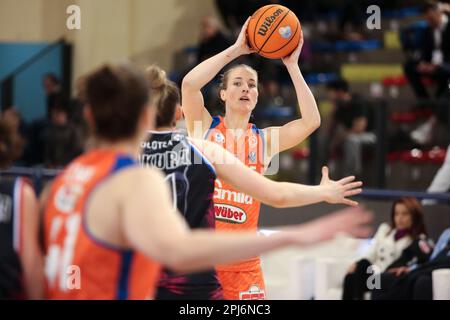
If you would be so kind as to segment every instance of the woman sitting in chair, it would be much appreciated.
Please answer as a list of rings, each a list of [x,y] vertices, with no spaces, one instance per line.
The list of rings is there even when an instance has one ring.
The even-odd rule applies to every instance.
[[[403,266],[420,262],[426,261],[431,253],[431,245],[427,242],[426,230],[423,218],[422,208],[418,201],[414,198],[403,198],[393,202],[391,217],[391,225],[384,223],[380,225],[371,245],[360,260],[351,265],[344,280],[343,300],[363,300],[365,292],[369,291],[367,283],[369,277],[375,273],[379,273]]]

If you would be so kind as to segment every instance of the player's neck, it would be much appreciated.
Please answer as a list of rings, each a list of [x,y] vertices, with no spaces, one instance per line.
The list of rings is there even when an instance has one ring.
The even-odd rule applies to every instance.
[[[247,130],[248,125],[250,117],[250,114],[245,115],[234,113],[227,113],[224,118],[224,122],[225,126],[227,129],[236,130],[243,130],[243,131]]]
[[[170,126],[167,126],[163,127],[159,127],[154,130],[157,132],[170,132],[175,130],[177,128]]]
[[[104,140],[97,140],[93,143],[92,148],[95,149],[105,149],[122,153],[127,154],[137,159],[140,153],[140,141],[136,139],[127,139],[129,140],[124,140],[116,142],[112,142]]]

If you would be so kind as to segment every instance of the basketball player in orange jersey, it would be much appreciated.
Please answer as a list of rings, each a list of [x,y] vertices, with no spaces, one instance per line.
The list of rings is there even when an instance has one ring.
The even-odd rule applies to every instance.
[[[293,207],[325,201],[334,203],[343,202],[347,197],[361,193],[360,182],[347,183],[348,178],[338,182],[332,181],[325,175],[320,186],[310,186],[272,181],[255,172],[244,165],[230,153],[213,142],[187,138],[185,133],[175,129],[176,122],[181,119],[180,96],[178,87],[166,78],[165,72],[156,66],[151,66],[147,70],[153,104],[156,109],[156,129],[149,140],[142,142],[143,153],[140,158],[142,164],[158,168],[164,172],[172,191],[172,201],[192,229],[210,229],[215,227],[215,219],[229,219],[237,223],[245,221],[247,217],[243,211],[233,206],[228,206],[219,211],[213,205],[213,195],[219,190],[214,188],[214,182],[217,177],[244,193],[267,204],[277,207]],[[184,300],[189,299],[202,300],[219,299],[223,298],[222,289],[217,278],[217,273],[213,270],[192,274],[181,274],[164,269],[158,285],[157,299],[169,300],[173,299]]]
[[[148,84],[143,73],[130,66],[124,65],[116,67],[104,66],[88,75],[85,81],[86,118],[96,141],[93,149],[74,160],[55,180],[49,190],[44,213],[44,232],[46,255],[46,273],[49,299],[144,299],[153,297],[157,280],[160,274],[160,263],[176,271],[194,271],[246,258],[287,245],[306,245],[330,238],[338,232],[343,231],[358,236],[367,236],[369,229],[363,225],[370,221],[370,214],[357,210],[330,216],[304,225],[291,228],[287,231],[270,237],[262,237],[252,233],[217,233],[209,231],[190,231],[182,218],[172,207],[168,187],[159,171],[141,167],[138,162],[140,143],[147,135],[147,130],[152,127],[155,112],[149,103]]]
[[[303,34],[297,49],[289,56],[282,59],[291,77],[297,94],[299,107],[302,118],[288,123],[280,127],[272,127],[261,130],[249,122],[251,114],[256,106],[258,98],[258,73],[247,65],[234,66],[224,73],[219,95],[225,104],[225,117],[212,117],[205,107],[201,89],[210,81],[229,63],[241,56],[255,52],[247,45],[246,32],[250,17],[243,27],[235,44],[218,54],[200,64],[186,75],[182,84],[182,103],[188,131],[191,136],[212,141],[222,146],[234,154],[245,164],[259,173],[263,173],[274,156],[279,153],[297,145],[305,139],[320,126],[320,115],[315,100],[300,71],[298,63],[303,43]],[[230,185],[219,179],[216,182],[215,203],[216,211],[220,211],[227,207],[232,206],[244,212],[246,217],[244,221],[237,221],[220,217],[216,221],[216,230],[247,230],[256,231],[260,212],[260,202],[247,195],[241,193]],[[264,284],[259,257],[255,257],[244,262],[230,265],[218,266],[218,274],[227,299],[239,299],[251,288],[259,288],[263,297]],[[356,205],[353,201],[346,199],[343,204]],[[328,168],[322,168],[323,176],[327,176]],[[232,197],[231,194],[239,196]]]

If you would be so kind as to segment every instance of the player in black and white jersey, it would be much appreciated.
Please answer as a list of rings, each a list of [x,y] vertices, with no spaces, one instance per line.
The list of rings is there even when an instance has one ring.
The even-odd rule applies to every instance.
[[[38,243],[38,232],[39,224],[37,199],[32,186],[26,179],[19,177],[8,177],[0,175],[0,300],[7,299],[38,299],[43,298],[43,264],[41,250]],[[6,121],[0,119],[0,169],[7,169],[17,156],[19,139]]]
[[[171,190],[174,206],[185,218],[190,228],[214,228],[215,219],[213,202],[214,184],[216,177],[215,169],[193,144],[189,142],[184,132],[178,131],[173,131],[174,122],[181,117],[179,108],[180,100],[179,90],[174,84],[166,82],[164,73],[158,67],[151,67],[148,71],[152,86],[154,104],[164,104],[157,109],[165,112],[158,112],[156,119],[156,127],[158,131],[153,131],[150,141],[142,142],[143,152],[140,159],[140,163],[161,169],[165,174]],[[162,273],[155,299],[180,299],[213,300],[222,298],[222,292],[214,270],[187,275],[176,274],[165,268]]]

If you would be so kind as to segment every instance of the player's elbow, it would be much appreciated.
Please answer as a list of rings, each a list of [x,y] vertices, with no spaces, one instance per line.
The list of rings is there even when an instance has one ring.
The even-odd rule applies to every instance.
[[[166,264],[167,268],[176,273],[185,273],[185,272],[189,271],[189,265],[183,256],[179,256],[173,255],[167,262]]]
[[[312,119],[309,124],[309,130],[310,128],[311,133],[317,130],[321,125],[321,120],[320,116],[317,116]]]
[[[317,130],[321,125],[321,120],[320,115],[316,120],[314,124],[315,129],[313,130]]]
[[[191,80],[190,80],[188,75],[183,78],[181,87],[182,91],[188,90],[191,86],[192,88],[192,84]]]
[[[159,259],[162,264],[166,267],[174,272],[185,272],[186,262],[182,251],[179,250],[175,247],[170,247],[168,246],[163,249],[161,249],[161,258]]]
[[[160,246],[161,258],[161,263],[173,272],[182,273],[193,271],[193,265],[195,262],[191,253],[192,248],[189,246],[189,241],[181,240],[177,241],[168,241]]]
[[[197,261],[196,261],[189,255],[185,253],[187,252],[178,252],[178,254],[173,255],[166,265],[170,270],[176,273],[188,273],[198,271],[202,270],[197,266]]]
[[[201,89],[197,87],[192,79],[189,74],[183,78],[181,88],[183,92],[186,92],[193,91]]]
[[[286,193],[282,185],[277,183],[276,188],[275,186],[274,192],[271,192],[269,197],[268,204],[273,207],[276,208],[285,208],[287,205],[287,198]]]
[[[197,265],[196,261],[193,261],[192,259],[182,255],[178,255],[178,256],[174,258],[171,262],[171,264],[167,266],[172,272],[179,273],[186,273],[197,272],[202,270],[205,268],[199,268]]]

